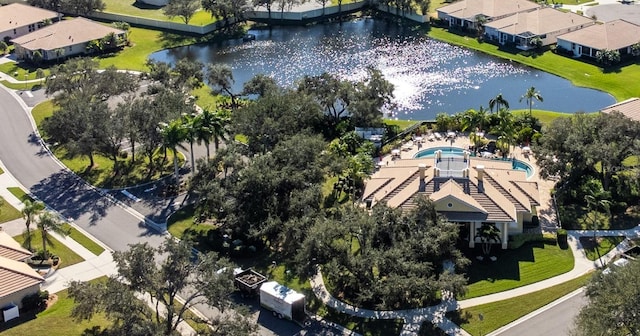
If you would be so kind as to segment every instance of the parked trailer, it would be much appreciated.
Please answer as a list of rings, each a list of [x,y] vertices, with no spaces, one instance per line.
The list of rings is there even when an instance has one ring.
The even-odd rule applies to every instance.
[[[242,297],[251,296],[249,297],[257,296],[260,290],[260,286],[268,279],[265,276],[251,269],[242,270],[238,269],[234,271],[234,283],[236,287],[241,293]]]
[[[279,318],[285,318],[293,321],[303,326],[308,326],[310,322],[307,315],[305,305],[305,296],[285,286],[281,285],[274,281],[262,283],[260,290],[260,302],[261,306],[273,312],[273,315]]]

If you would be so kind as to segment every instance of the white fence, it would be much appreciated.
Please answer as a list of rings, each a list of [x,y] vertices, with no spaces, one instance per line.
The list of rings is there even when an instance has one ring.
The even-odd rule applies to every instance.
[[[354,12],[359,10],[366,5],[369,1],[361,1],[342,5],[341,7],[337,6],[332,6],[313,10],[300,12],[292,12],[288,11],[282,12],[278,10],[272,10],[269,17],[269,12],[265,10],[256,10],[248,12],[245,16],[247,19],[268,20],[270,19],[275,20],[298,21],[305,21],[327,16],[333,16],[343,12]]]
[[[403,12],[395,7],[380,4],[376,6],[377,10],[391,14],[396,16],[400,16],[413,21],[423,23],[430,21],[428,15],[421,15],[414,12],[405,12],[403,16]]]

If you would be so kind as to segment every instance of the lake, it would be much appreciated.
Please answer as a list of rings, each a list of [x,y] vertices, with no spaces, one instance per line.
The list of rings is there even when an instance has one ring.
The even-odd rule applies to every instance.
[[[534,108],[570,113],[597,111],[616,102],[612,96],[601,91],[574,86],[566,79],[514,63],[425,37],[416,29],[380,19],[365,18],[349,22],[320,24],[306,27],[276,27],[271,30],[255,30],[249,31],[257,37],[254,41],[231,40],[218,43],[199,44],[160,51],[150,55],[152,59],[171,63],[185,57],[205,63],[225,63],[232,66],[236,92],[241,91],[243,83],[259,73],[271,76],[282,86],[289,87],[305,75],[317,75],[327,71],[349,80],[357,80],[363,78],[367,66],[372,66],[380,70],[395,87],[394,95],[398,107],[390,116],[398,119],[429,120],[442,112],[452,114],[472,108],[487,107],[490,99],[501,93],[509,103],[512,110],[529,108],[525,100],[519,100],[529,87],[534,86],[544,98],[544,102],[534,101]]]

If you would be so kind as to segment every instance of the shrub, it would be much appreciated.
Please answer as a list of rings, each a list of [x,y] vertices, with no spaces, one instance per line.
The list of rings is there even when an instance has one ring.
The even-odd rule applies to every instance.
[[[547,244],[551,244],[556,245],[556,238],[554,235],[550,234],[526,233],[515,235],[511,237],[508,243],[508,249],[516,249],[528,242],[541,242]]]
[[[557,234],[556,232],[557,238],[558,246],[564,249],[568,247],[568,240],[567,242],[568,235],[566,230],[564,229],[558,229]]]
[[[48,291],[38,291],[40,292],[25,296],[22,300],[22,309],[26,311],[34,310],[37,311],[43,311],[46,307],[46,302],[49,297]]]

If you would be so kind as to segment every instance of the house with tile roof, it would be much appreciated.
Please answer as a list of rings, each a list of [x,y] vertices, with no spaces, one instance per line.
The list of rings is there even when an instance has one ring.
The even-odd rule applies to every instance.
[[[438,19],[447,22],[451,28],[457,28],[477,30],[477,22],[479,17],[484,17],[485,21],[489,22],[503,18],[516,13],[532,11],[540,7],[540,5],[534,2],[525,0],[461,0],[437,9]]]
[[[626,100],[606,107],[601,110],[601,113],[605,113],[609,114],[615,112],[620,112],[625,116],[633,120],[640,121],[640,98],[634,97],[636,98],[631,98]]]
[[[539,38],[542,44],[539,46],[546,46],[557,42],[557,36],[590,26],[595,24],[595,20],[570,12],[564,12],[548,7],[538,8],[532,11],[518,13],[496,20],[489,22],[484,25],[486,39],[501,44],[513,44],[520,49],[526,50],[536,46],[532,45],[533,40]]]
[[[540,206],[538,186],[536,182],[528,181],[525,171],[514,169],[514,162],[472,157],[466,151],[463,157],[445,157],[436,151],[436,158],[398,159],[388,166],[382,167],[367,181],[362,199],[367,204],[372,206],[383,201],[390,207],[408,209],[415,207],[417,198],[421,196],[431,198],[437,211],[448,220],[459,224],[464,227],[463,232],[468,232],[469,246],[474,248],[476,231],[484,223],[492,223],[501,231],[501,244],[503,249],[507,249],[509,236],[522,233],[525,222],[531,222],[536,206]]]
[[[25,263],[0,256],[0,280],[0,307],[5,307],[12,304],[21,307],[22,305],[21,301],[26,296],[37,293],[40,289],[40,285],[44,282],[44,278],[29,266]]]
[[[44,61],[56,60],[62,57],[87,54],[93,52],[90,48],[91,41],[102,41],[112,35],[115,40],[109,48],[116,48],[126,44],[127,40],[126,31],[120,30],[80,17],[61,21],[36,31],[12,40],[15,46],[15,52],[18,58],[28,60],[34,60],[34,54],[38,51]]]
[[[19,3],[13,3],[0,7],[0,39],[7,42],[14,38],[33,32],[45,26],[45,22],[49,20],[54,21],[58,20],[59,14],[55,12]]]
[[[34,254],[28,250],[24,248],[16,241],[4,231],[0,231],[0,257],[2,257],[17,261],[24,261]]]
[[[632,56],[632,46],[640,42],[640,26],[624,20],[616,20],[600,24],[594,25],[562,35],[557,37],[557,46],[562,49],[568,51],[577,57],[586,57],[595,58],[598,51],[605,50],[615,50],[619,51],[621,58]]]

